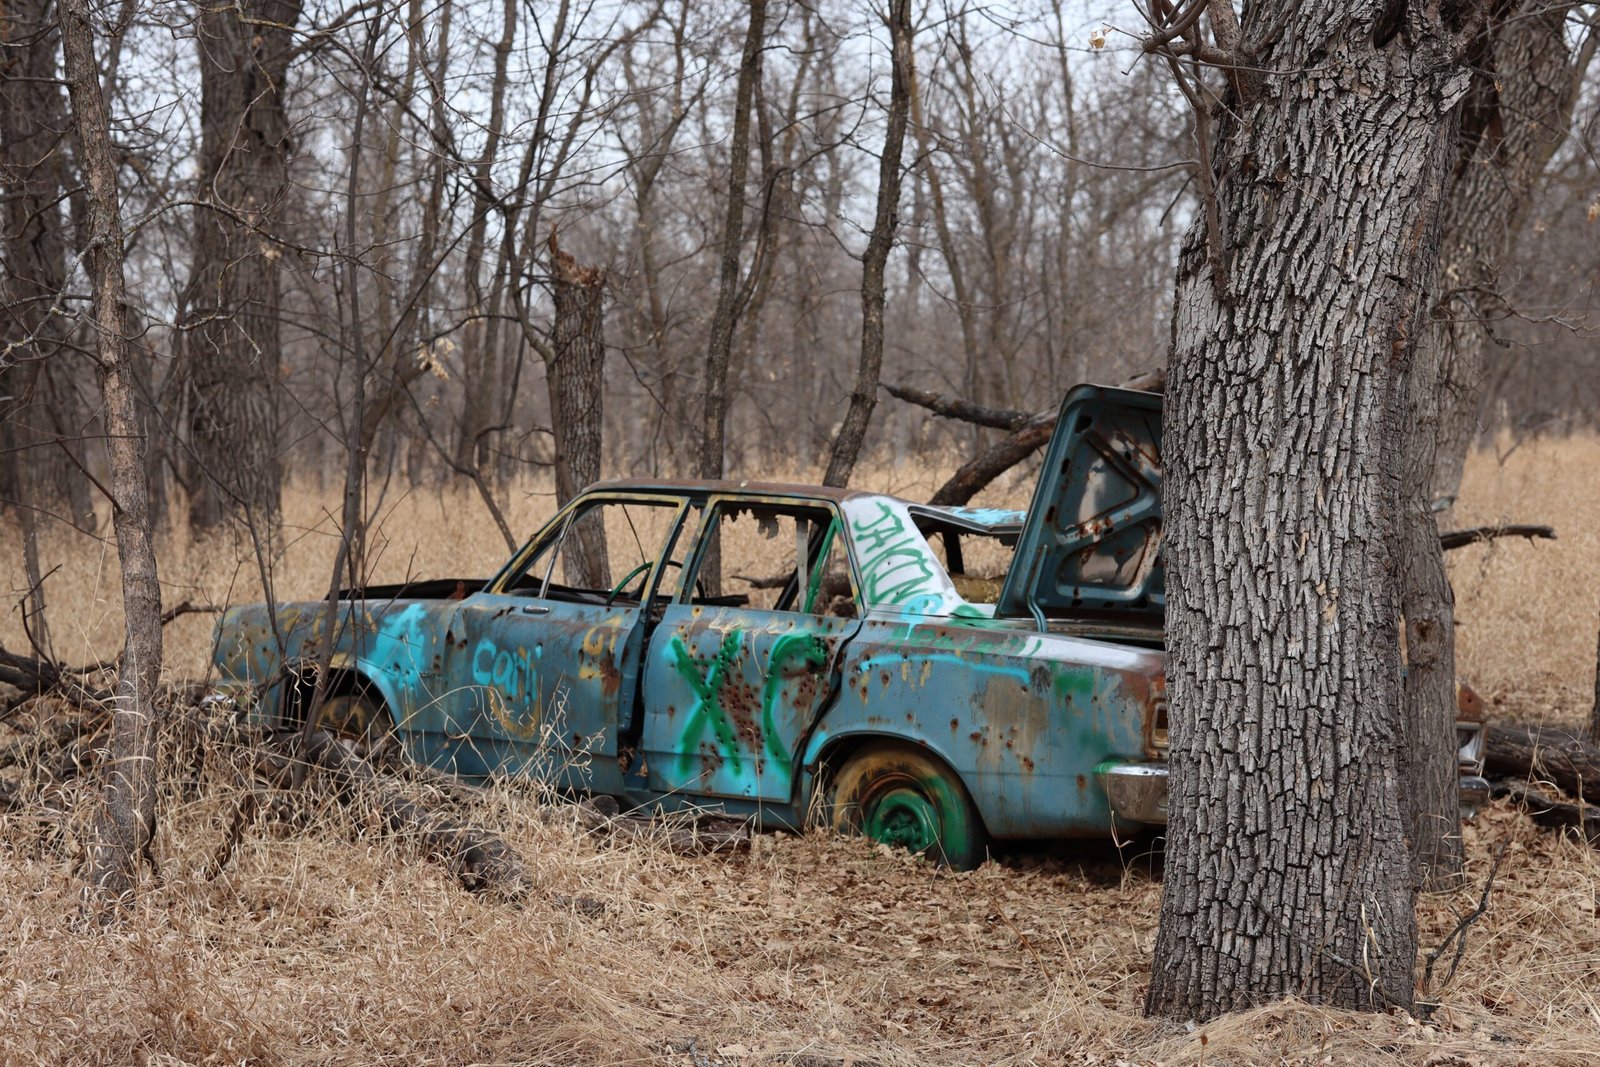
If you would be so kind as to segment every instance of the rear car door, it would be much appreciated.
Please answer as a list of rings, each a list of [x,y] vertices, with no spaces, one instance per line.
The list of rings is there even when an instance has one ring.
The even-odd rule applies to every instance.
[[[447,672],[452,691],[449,732],[453,769],[460,774],[528,773],[566,788],[621,793],[621,776],[617,766],[619,740],[631,729],[649,600],[662,576],[663,558],[687,507],[681,497],[595,494],[582,497],[553,521],[488,590],[465,599],[446,636]]]
[[[793,796],[795,768],[805,736],[834,693],[837,662],[843,647],[858,627],[858,584],[852,573],[842,521],[832,502],[722,496],[708,501],[704,531],[680,588],[650,638],[645,668],[643,750],[649,787],[653,792],[789,803]],[[733,606],[718,591],[744,586],[743,605]]]

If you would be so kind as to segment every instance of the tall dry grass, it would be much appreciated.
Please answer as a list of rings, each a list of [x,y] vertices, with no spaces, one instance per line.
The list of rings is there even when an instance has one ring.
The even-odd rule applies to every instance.
[[[1140,1015],[1160,893],[1140,858],[1090,846],[953,875],[861,842],[823,835],[759,837],[749,854],[685,859],[649,842],[613,846],[582,833],[524,788],[504,784],[481,799],[473,818],[502,832],[527,859],[535,893],[521,909],[476,900],[409,843],[376,836],[368,819],[333,807],[298,823],[257,819],[221,877],[203,877],[239,795],[221,771],[163,797],[158,874],[126,924],[103,932],[78,923],[71,840],[55,844],[30,814],[0,816],[0,1063],[439,1063],[902,1064],[1145,1063],[1574,1064],[1600,1062],[1600,880],[1593,851],[1543,832],[1512,811],[1494,807],[1466,830],[1471,877],[1481,884],[1496,848],[1507,849],[1488,914],[1470,930],[1466,954],[1431,1019],[1344,1013],[1286,1001],[1194,1029],[1147,1022]],[[1600,439],[1574,439],[1473,458],[1459,520],[1554,522],[1562,538],[1551,544],[1506,543],[1454,554],[1464,671],[1504,708],[1576,716],[1592,677],[1600,506],[1590,490]],[[506,552],[473,495],[454,491],[399,494],[383,500],[372,546],[376,575],[487,573]],[[58,653],[72,661],[111,655],[119,642],[117,576],[110,546],[53,532],[43,546]],[[254,562],[232,543],[190,544],[178,536],[160,545],[167,599],[225,603],[257,595]],[[317,596],[325,587],[335,539],[330,499],[292,492],[285,543],[271,570],[278,596]],[[211,622],[187,617],[167,628],[175,675],[202,670]],[[1478,898],[1473,888],[1421,901],[1424,948],[1432,948]],[[886,466],[863,473],[864,483],[925,495],[938,472]],[[512,495],[513,525],[529,531],[552,506],[536,484]],[[15,531],[4,530],[7,587],[22,585]],[[998,502],[1025,503],[1025,478],[997,494]],[[16,647],[16,614],[9,614],[3,640]]]

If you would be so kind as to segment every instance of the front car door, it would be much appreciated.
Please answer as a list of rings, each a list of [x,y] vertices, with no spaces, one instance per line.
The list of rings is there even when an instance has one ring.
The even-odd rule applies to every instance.
[[[688,799],[707,796],[787,805],[794,798],[795,771],[806,735],[834,692],[838,654],[858,626],[859,591],[850,564],[841,516],[832,502],[716,495],[708,501],[702,535],[680,589],[650,637],[645,667],[643,753],[651,792]],[[747,586],[746,603],[736,607],[706,593],[725,584]]]
[[[523,772],[565,788],[621,794],[622,782],[617,760],[620,739],[631,730],[649,601],[662,577],[664,556],[687,512],[686,500],[675,496],[596,492],[579,498],[546,527],[485,591],[465,599],[446,636],[447,674],[451,687],[449,769],[468,776]]]

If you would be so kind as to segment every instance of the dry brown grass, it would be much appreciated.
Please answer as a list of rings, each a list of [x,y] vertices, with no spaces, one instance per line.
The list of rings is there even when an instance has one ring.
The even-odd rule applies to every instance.
[[[857,841],[821,835],[760,837],[749,855],[683,858],[647,843],[610,847],[551,817],[539,798],[507,785],[485,798],[475,818],[502,831],[527,859],[536,894],[523,909],[477,901],[407,844],[365,834],[362,820],[331,809],[302,829],[260,821],[220,879],[199,876],[232,809],[233,793],[214,780],[194,795],[166,797],[157,856],[162,871],[127,924],[106,932],[80,928],[69,857],[41,846],[36,825],[20,815],[0,818],[0,1019],[0,1062],[156,1063],[943,1063],[1595,1063],[1600,1045],[1600,878],[1595,854],[1497,806],[1467,830],[1471,875],[1481,884],[1495,847],[1508,849],[1491,902],[1431,1023],[1280,1002],[1191,1031],[1147,1022],[1140,1014],[1160,891],[1138,860],[1095,848],[1011,861],[956,876]],[[1600,506],[1590,490],[1600,439],[1582,439],[1475,458],[1458,519],[1555,522],[1560,542],[1465,550],[1454,561],[1467,673],[1504,707],[1575,717],[1592,676]],[[375,545],[379,575],[486,572],[505,550],[470,494],[428,492],[387,503]],[[45,550],[59,654],[75,661],[114,652],[119,624],[113,552],[92,542],[50,537]],[[161,546],[168,601],[253,597],[254,580],[231,546],[177,543]],[[308,493],[290,500],[291,536],[275,578],[279,595],[314,596],[325,586],[333,529]],[[1428,949],[1477,901],[1475,889],[1423,900],[1419,915]],[[203,664],[210,620],[182,619],[168,628],[175,669],[189,674]],[[862,480],[915,493],[933,485],[931,473],[880,468]],[[513,501],[514,525],[527,530],[551,507],[548,497],[522,492]],[[3,541],[9,589],[21,585],[14,530]],[[574,897],[604,902],[598,914],[572,905]],[[16,646],[14,614],[2,638]]]

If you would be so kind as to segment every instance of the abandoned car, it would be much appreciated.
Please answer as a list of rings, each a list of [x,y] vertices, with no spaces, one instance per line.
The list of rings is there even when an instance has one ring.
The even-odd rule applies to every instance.
[[[397,738],[411,760],[472,779],[521,774],[646,810],[710,805],[794,830],[817,819],[966,868],[981,862],[991,841],[1107,836],[1166,821],[1159,395],[1082,385],[1067,396],[1029,511],[939,508],[870,492],[742,482],[612,482],[594,486],[569,503],[489,580],[446,579],[346,592],[339,605],[322,722],[351,734]],[[234,607],[220,619],[215,655],[223,685],[255,714],[285,727],[304,721],[329,615],[325,602]],[[755,559],[761,573],[730,574],[730,561]]]

